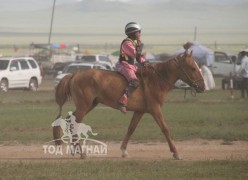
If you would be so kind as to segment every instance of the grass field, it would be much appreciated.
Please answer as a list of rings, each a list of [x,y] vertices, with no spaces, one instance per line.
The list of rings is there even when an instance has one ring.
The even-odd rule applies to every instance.
[[[30,161],[20,160],[12,161],[0,160],[0,179],[112,179],[248,179],[248,163],[247,159],[235,160],[229,159],[225,160],[187,161],[170,161],[115,160],[98,160],[94,159],[82,160],[48,160]],[[220,139],[227,144],[237,140],[248,141],[248,113],[247,108],[248,104],[248,100],[240,99],[240,91],[235,91],[235,98],[231,100],[229,91],[219,90],[220,79],[216,79],[218,89],[201,94],[194,97],[188,92],[185,99],[183,90],[175,90],[170,93],[167,99],[167,103],[163,107],[163,113],[168,124],[174,140],[181,141],[199,139],[213,140],[214,139]],[[21,91],[19,90],[6,93],[0,93],[0,146],[14,146],[17,144],[41,144],[46,142],[52,140],[52,131],[51,124],[56,116],[57,111],[57,107],[54,101],[54,93],[52,89],[52,78],[46,78],[43,83],[40,91],[36,92]],[[98,133],[97,139],[103,141],[113,141],[120,142],[123,138],[126,132],[132,114],[128,113],[124,115],[117,111],[107,107],[100,105],[85,117],[84,123],[90,125],[94,131]],[[131,140],[136,143],[143,142],[159,141],[164,142],[164,138],[159,128],[150,115],[146,114],[141,121]],[[64,106],[63,117],[67,116],[67,112],[75,108],[71,102]]]
[[[13,162],[15,163],[5,162],[0,164],[0,177],[4,177],[4,179],[71,179],[108,180],[115,180],[140,179],[145,180],[156,179],[161,180],[168,179],[172,180],[177,179],[184,180],[201,179],[208,180],[206,179],[223,180],[243,180],[247,179],[247,171],[248,161],[212,161],[198,162],[154,161],[149,162],[139,161],[87,161],[83,162],[79,161],[68,161],[64,162],[40,162],[36,163],[24,162]]]

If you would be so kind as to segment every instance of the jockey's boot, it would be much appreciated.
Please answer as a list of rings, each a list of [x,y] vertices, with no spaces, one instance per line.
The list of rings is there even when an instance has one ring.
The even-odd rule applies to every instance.
[[[124,113],[126,113],[126,109],[127,101],[129,96],[139,85],[139,80],[137,79],[132,79],[129,83],[128,87],[126,88],[125,92],[121,98],[120,97],[119,104],[119,110]]]
[[[126,108],[128,96],[127,98],[127,90],[120,99],[118,103],[118,107],[119,109],[122,113],[126,113]]]
[[[127,95],[129,96],[137,87],[138,89],[139,84],[139,80],[137,79],[133,79],[129,82]]]

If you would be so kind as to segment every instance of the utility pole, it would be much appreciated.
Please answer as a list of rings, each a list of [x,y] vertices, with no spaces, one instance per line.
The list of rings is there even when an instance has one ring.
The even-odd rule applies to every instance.
[[[49,34],[48,45],[50,45],[51,38],[52,32],[53,22],[54,16],[55,6],[56,0],[54,0],[53,5],[52,14],[51,19],[50,30]]]
[[[194,33],[194,41],[196,41],[197,37],[197,26],[195,26]]]

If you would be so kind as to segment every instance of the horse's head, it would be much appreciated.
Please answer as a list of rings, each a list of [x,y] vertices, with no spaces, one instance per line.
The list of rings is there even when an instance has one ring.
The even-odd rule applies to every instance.
[[[182,56],[179,56],[176,58],[178,62],[180,70],[181,70],[179,77],[182,80],[188,84],[192,87],[198,92],[202,92],[205,90],[205,86],[203,77],[201,72],[197,64],[193,58],[192,55],[192,50],[189,54],[187,49]]]

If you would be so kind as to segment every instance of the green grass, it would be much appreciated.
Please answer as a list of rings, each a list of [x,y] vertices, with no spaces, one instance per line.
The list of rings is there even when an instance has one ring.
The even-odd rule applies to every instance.
[[[110,161],[106,160],[98,161],[84,161],[80,160],[76,161],[64,161],[62,160],[57,162],[5,162],[0,163],[0,178],[9,179],[89,179],[113,180],[120,179],[142,179],[146,180],[155,179],[182,179],[186,180],[199,179],[230,180],[242,180],[247,179],[248,165],[248,161],[201,161],[197,162],[169,161]]]

